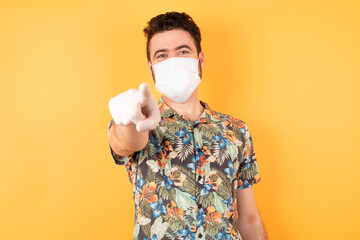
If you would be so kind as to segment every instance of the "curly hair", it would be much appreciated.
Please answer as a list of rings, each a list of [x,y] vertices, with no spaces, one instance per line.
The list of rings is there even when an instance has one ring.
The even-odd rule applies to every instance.
[[[149,24],[142,30],[147,38],[146,50],[147,52],[147,58],[150,62],[149,44],[152,37],[157,33],[174,29],[182,29],[190,33],[193,39],[198,53],[201,52],[201,36],[199,27],[195,23],[191,17],[187,14],[183,12],[182,13],[171,11],[173,12],[166,12],[165,14],[161,14],[157,16],[152,18],[147,24]]]

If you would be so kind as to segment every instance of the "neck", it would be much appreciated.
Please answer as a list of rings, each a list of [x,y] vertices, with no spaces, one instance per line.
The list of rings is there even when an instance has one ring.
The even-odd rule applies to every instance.
[[[204,110],[204,108],[201,104],[199,100],[197,88],[185,103],[178,103],[173,101],[164,95],[162,96],[167,105],[173,109],[179,114],[185,117],[191,121],[194,122],[199,119]]]

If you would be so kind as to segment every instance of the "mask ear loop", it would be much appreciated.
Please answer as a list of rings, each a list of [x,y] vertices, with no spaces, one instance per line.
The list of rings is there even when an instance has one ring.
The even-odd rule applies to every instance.
[[[200,53],[199,53],[197,61],[199,67],[200,61],[199,62],[200,59]],[[200,67],[201,71],[202,69],[201,68],[201,64]],[[199,73],[200,73],[200,72],[199,71]],[[199,77],[200,77],[200,76],[199,75]]]

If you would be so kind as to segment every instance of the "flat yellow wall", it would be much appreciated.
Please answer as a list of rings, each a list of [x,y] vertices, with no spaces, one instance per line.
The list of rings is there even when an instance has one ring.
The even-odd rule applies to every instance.
[[[162,1],[158,0],[146,1],[83,1],[75,0],[41,1],[12,0],[0,2],[0,236],[2,240],[131,239],[133,228],[134,209],[131,189],[124,166],[116,166],[109,153],[106,132],[107,124],[111,117],[108,110],[108,99],[129,88],[137,88],[141,82],[148,82],[156,92],[146,66],[145,41],[142,30],[151,17],[170,10],[185,11],[191,15],[201,28],[205,58],[203,80],[200,86],[200,97],[214,109],[244,119],[252,134],[263,182],[254,187],[258,205],[270,239],[360,239],[360,183],[359,179],[360,159],[359,145],[360,139],[360,4],[358,0],[324,1],[317,0],[275,1],[258,0],[210,1]]]

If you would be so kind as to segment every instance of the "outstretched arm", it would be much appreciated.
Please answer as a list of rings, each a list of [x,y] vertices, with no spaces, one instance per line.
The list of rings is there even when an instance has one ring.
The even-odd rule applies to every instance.
[[[150,89],[147,84],[141,84],[138,90],[136,89],[131,89],[112,98],[109,102],[109,109],[114,121],[114,123],[109,130],[108,137],[109,143],[114,152],[121,156],[126,156],[134,152],[142,149],[146,146],[148,139],[148,134],[149,130],[155,129],[161,117],[155,98],[153,97]]]

